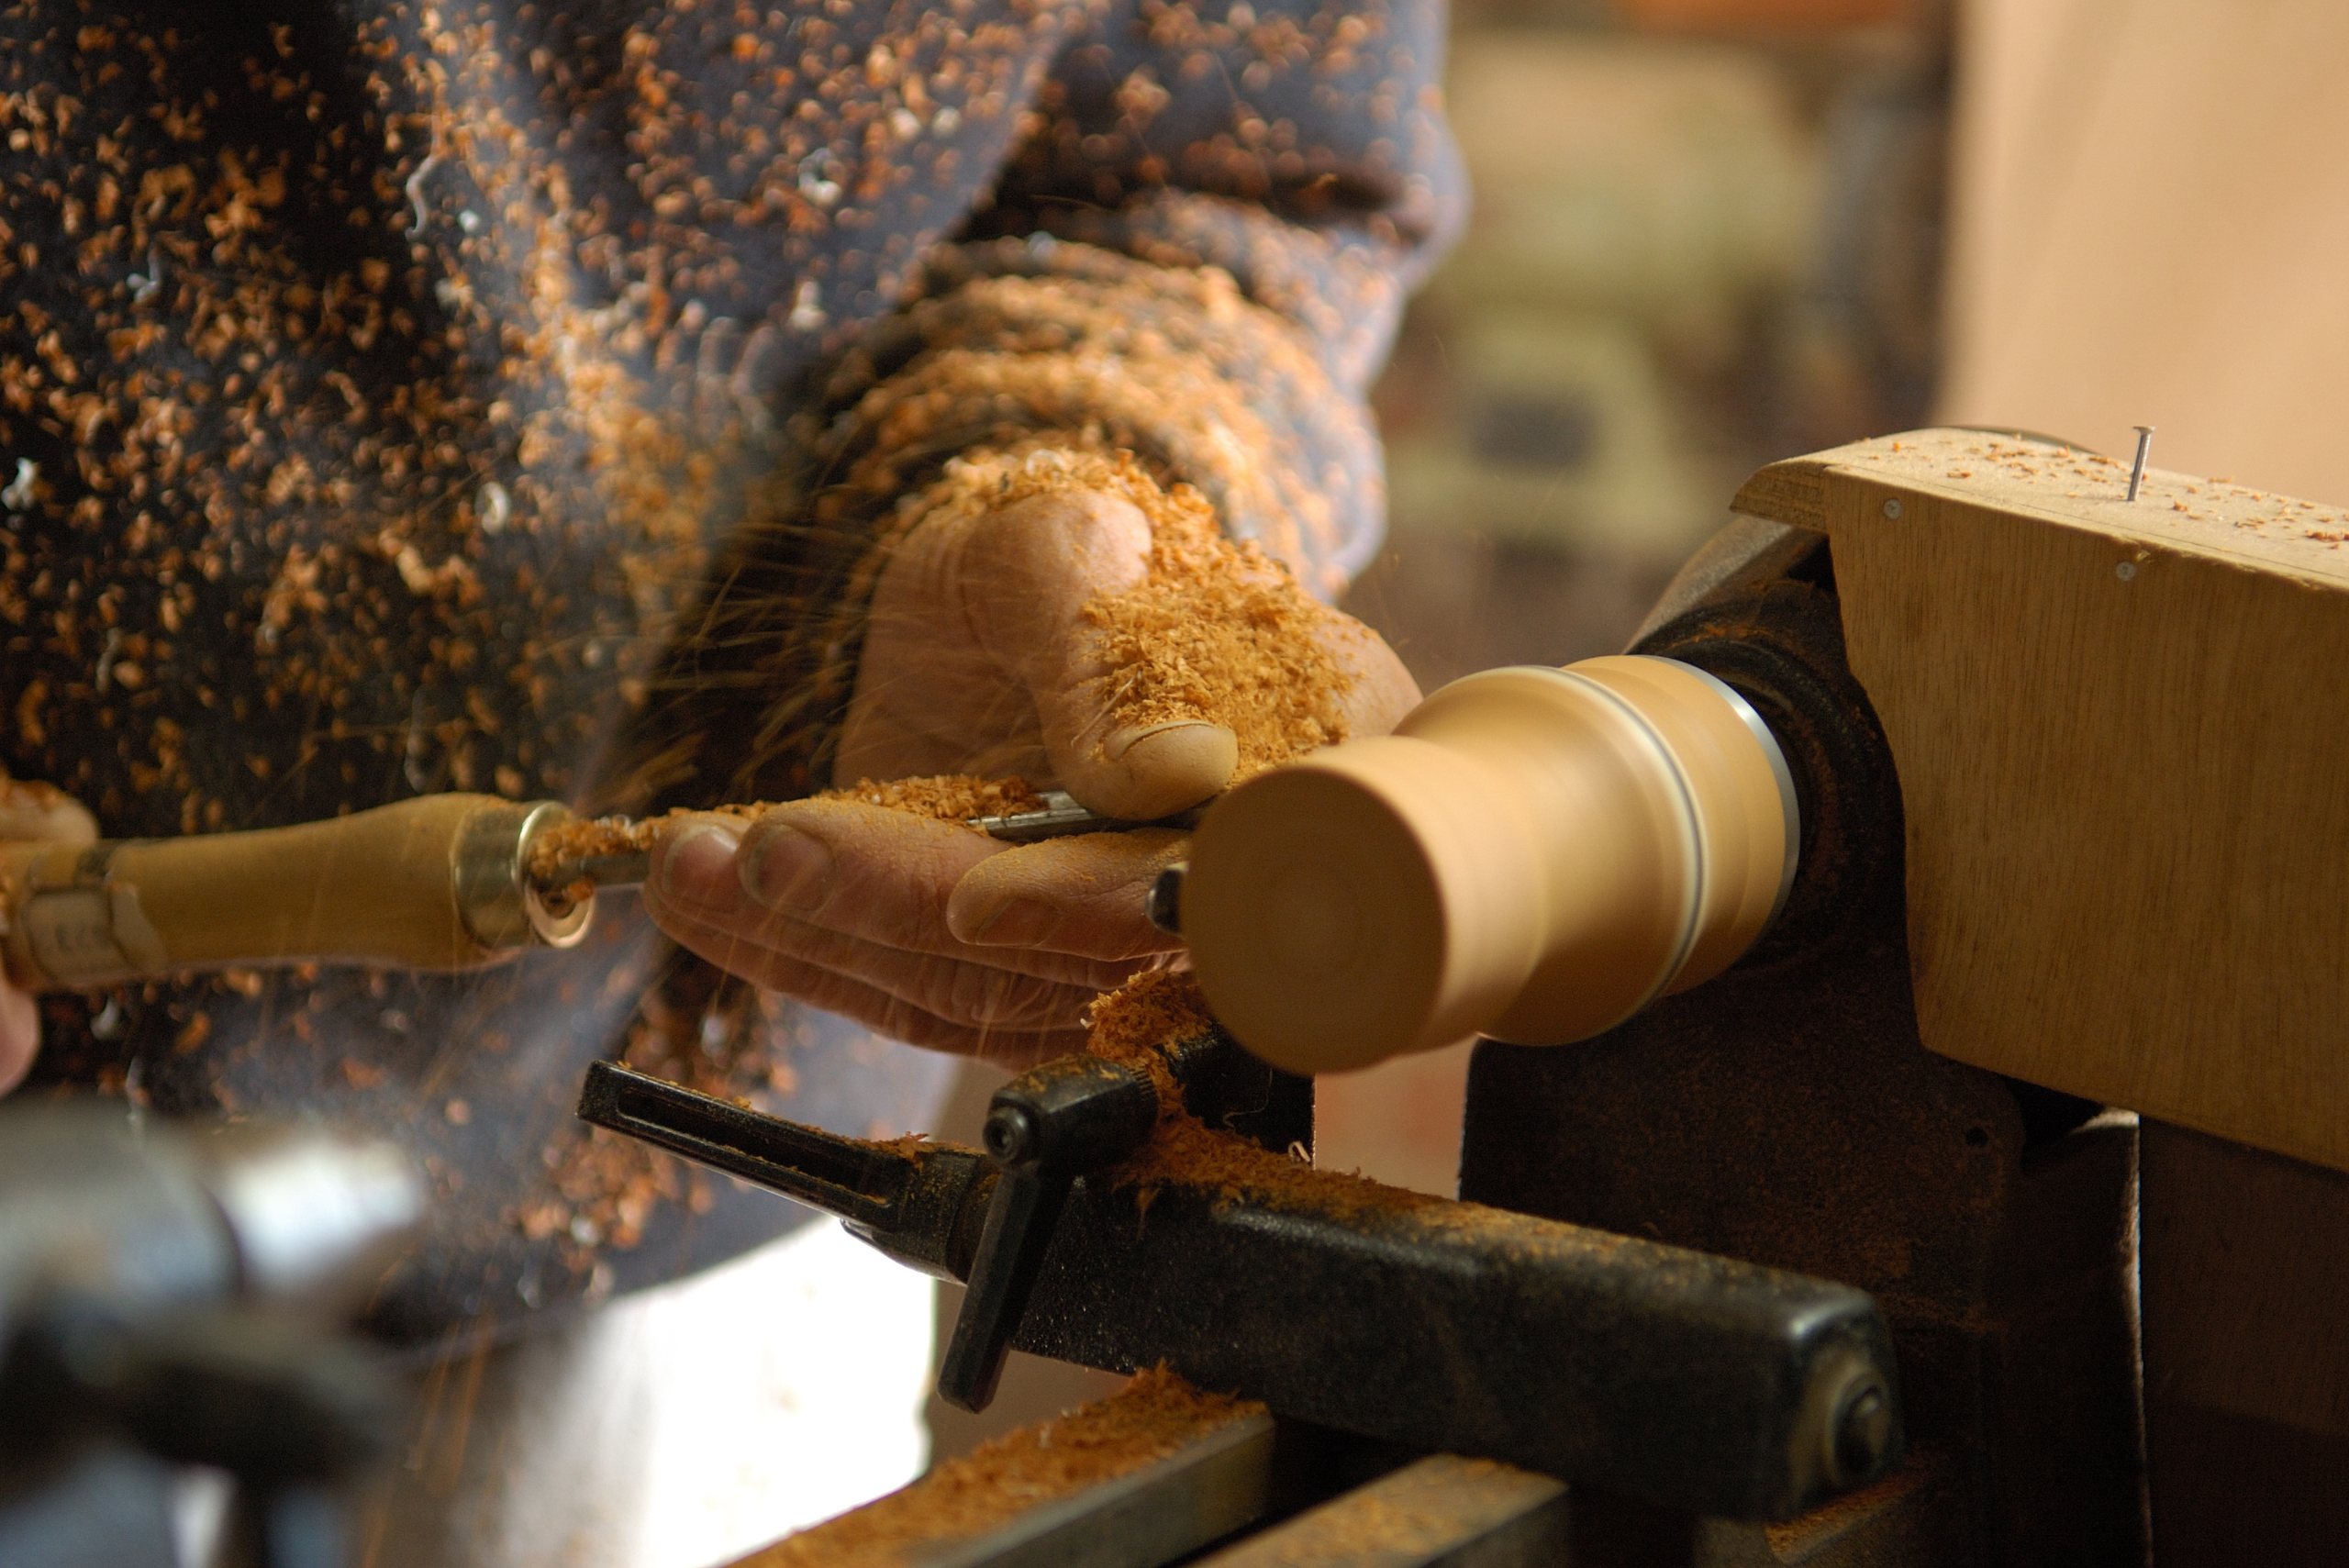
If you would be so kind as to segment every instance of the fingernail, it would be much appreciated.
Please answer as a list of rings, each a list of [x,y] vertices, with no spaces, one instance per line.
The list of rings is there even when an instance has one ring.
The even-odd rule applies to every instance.
[[[751,896],[771,908],[813,913],[829,899],[835,878],[835,864],[829,846],[816,837],[784,826],[769,828],[743,866],[742,877]]]
[[[715,825],[699,825],[687,828],[670,843],[662,861],[662,887],[663,894],[679,903],[718,913],[729,912],[740,906],[743,891],[742,879],[736,863],[740,841],[734,833]]]
[[[1064,917],[1063,910],[1052,904],[1027,896],[1009,900],[980,927],[972,940],[977,944],[1034,948],[1056,933]]]

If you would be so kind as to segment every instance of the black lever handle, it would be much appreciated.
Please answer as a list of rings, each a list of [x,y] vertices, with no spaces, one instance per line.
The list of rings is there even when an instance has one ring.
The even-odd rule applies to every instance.
[[[1090,1055],[1076,1054],[1044,1063],[1008,1084],[993,1096],[982,1138],[988,1155],[1003,1171],[988,1207],[963,1302],[938,1376],[938,1394],[950,1405],[974,1412],[984,1409],[995,1395],[1005,1359],[1049,1249],[1057,1221],[1077,1178],[1119,1162],[1147,1138],[1160,1114],[1157,1092],[1143,1074]]]
[[[852,1233],[900,1262],[938,1277],[961,1280],[968,1273],[977,1244],[975,1228],[964,1221],[993,1176],[976,1151],[954,1145],[920,1144],[912,1150],[849,1138],[768,1116],[609,1062],[590,1063],[577,1107],[579,1118],[768,1188],[841,1218]]]

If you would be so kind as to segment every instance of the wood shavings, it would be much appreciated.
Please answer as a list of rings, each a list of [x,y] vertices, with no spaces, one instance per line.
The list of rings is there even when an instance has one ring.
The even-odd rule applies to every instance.
[[[1337,613],[1308,595],[1285,566],[1252,542],[1226,539],[1208,499],[1187,484],[1162,488],[1129,452],[1031,445],[957,462],[918,516],[927,519],[939,508],[1000,507],[1034,495],[1085,489],[1117,495],[1134,505],[1150,522],[1152,542],[1144,582],[1129,590],[1097,595],[1085,606],[1084,618],[1098,634],[1112,684],[1105,698],[1114,730],[1200,718],[1230,728],[1239,741],[1239,762],[1232,783],[1348,737],[1341,699],[1353,682],[1319,636],[1340,621]]]
[[[1353,1175],[1324,1171],[1233,1134],[1217,1130],[1184,1109],[1182,1092],[1167,1066],[1163,1048],[1212,1029],[1215,1019],[1189,971],[1156,971],[1141,975],[1097,1001],[1090,1011],[1087,1051],[1148,1075],[1159,1097],[1159,1121],[1143,1146],[1108,1173],[1115,1187],[1138,1189],[1144,1212],[1160,1189],[1174,1185],[1206,1190],[1221,1201],[1259,1198],[1341,1218],[1371,1211],[1442,1218],[1455,1211],[1457,1205]]]
[[[824,791],[811,798],[856,802],[950,822],[963,822],[973,817],[1039,811],[1046,807],[1042,798],[1022,779],[952,773],[878,783],[866,779],[852,786]],[[714,815],[748,822],[773,809],[774,802],[725,804],[699,810],[680,807],[641,821],[619,817],[568,820],[546,830],[532,841],[526,873],[541,885],[551,880],[562,863],[591,858],[648,851],[664,828],[688,817]]]
[[[1108,702],[1116,727],[1129,729],[1188,719],[1207,719],[1232,729],[1240,747],[1234,784],[1281,762],[1348,739],[1349,728],[1340,700],[1353,682],[1316,634],[1336,623],[1336,613],[1308,595],[1285,568],[1249,541],[1235,544],[1221,536],[1203,498],[1181,485],[1156,506],[1144,506],[1154,534],[1146,582],[1134,589],[1098,596],[1085,606],[1085,618],[1103,634],[1105,660],[1115,673]]]
[[[1045,809],[1045,802],[1023,778],[990,779],[977,775],[952,774],[877,783],[865,778],[854,785],[821,792],[816,799],[853,801],[949,822],[964,822],[973,817],[1036,812]]]
[[[1014,1430],[937,1468],[909,1486],[745,1558],[736,1568],[806,1568],[853,1564],[865,1568],[915,1562],[945,1542],[977,1537],[1041,1504],[1142,1469],[1223,1426],[1265,1409],[1262,1404],[1200,1391],[1163,1366],[1136,1375],[1119,1394],[1042,1424]]]

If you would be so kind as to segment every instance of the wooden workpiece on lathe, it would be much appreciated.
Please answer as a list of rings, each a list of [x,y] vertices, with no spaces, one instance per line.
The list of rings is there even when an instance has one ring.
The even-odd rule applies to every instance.
[[[1261,774],[1225,795],[1198,828],[1181,895],[1181,923],[1201,985],[1217,1016],[1252,1051],[1292,1072],[1342,1071],[1481,1033],[1533,1045],[1585,1040],[1618,1024],[1655,996],[1701,982],[1736,960],[1763,930],[1787,891],[1799,834],[1793,784],[1775,740],[1744,700],[1710,675],[1669,659],[1617,656],[1555,669],[1508,668],[1463,678],[1425,699],[1389,736],[1348,743]]]
[[[2126,464],[2017,437],[1932,429],[1859,443],[1762,469],[1738,495],[1736,512],[1829,535],[1850,665],[1880,716],[1897,766],[1906,820],[1908,919],[1920,1034],[1928,1047],[1959,1060],[2319,1163],[2349,1170],[2349,510],[2154,469],[2130,503]]]

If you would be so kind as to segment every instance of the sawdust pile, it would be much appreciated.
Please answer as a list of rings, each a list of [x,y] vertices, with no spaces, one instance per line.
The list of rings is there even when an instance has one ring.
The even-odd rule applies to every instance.
[[[1108,702],[1118,728],[1138,728],[1198,717],[1223,724],[1238,738],[1239,759],[1232,783],[1348,737],[1348,724],[1340,700],[1353,682],[1316,634],[1337,622],[1337,613],[1305,593],[1286,567],[1251,541],[1235,543],[1223,538],[1203,496],[1180,484],[1143,511],[1152,518],[1152,546],[1146,582],[1123,593],[1097,596],[1085,606],[1085,617],[1103,635],[1105,661],[1116,674]]]
[[[852,786],[824,791],[816,799],[850,800],[953,823],[975,817],[1042,811],[1046,803],[1025,779],[1015,776],[995,780],[969,774],[948,774],[879,783],[864,778]]]
[[[1223,1202],[1252,1198],[1340,1218],[1369,1212],[1449,1215],[1457,1205],[1355,1175],[1315,1169],[1297,1152],[1277,1153],[1240,1136],[1213,1128],[1184,1108],[1181,1089],[1167,1066],[1164,1048],[1214,1028],[1214,1019],[1191,972],[1156,971],[1141,974],[1098,1000],[1089,1013],[1088,1052],[1145,1074],[1159,1095],[1160,1118],[1149,1139],[1108,1174],[1117,1188],[1135,1188],[1144,1213],[1160,1190],[1172,1185],[1206,1190]]]
[[[1141,1470],[1220,1427],[1264,1410],[1263,1404],[1202,1392],[1163,1367],[1138,1374],[1117,1395],[1048,1422],[1015,1430],[936,1469],[903,1490],[785,1540],[742,1561],[736,1568],[800,1568],[854,1563],[865,1568],[910,1561],[913,1550],[978,1536],[1041,1503]]]
[[[1152,525],[1152,545],[1144,582],[1129,590],[1096,595],[1083,609],[1111,674],[1105,700],[1113,730],[1200,719],[1224,725],[1238,738],[1239,761],[1231,783],[1347,738],[1349,728],[1341,700],[1354,681],[1319,636],[1342,618],[1303,589],[1286,565],[1254,543],[1224,539],[1212,504],[1189,484],[1162,487],[1128,451],[1039,443],[957,460],[907,518],[907,525],[957,513],[974,513],[1042,495],[1087,489],[1117,495],[1135,506]]]

